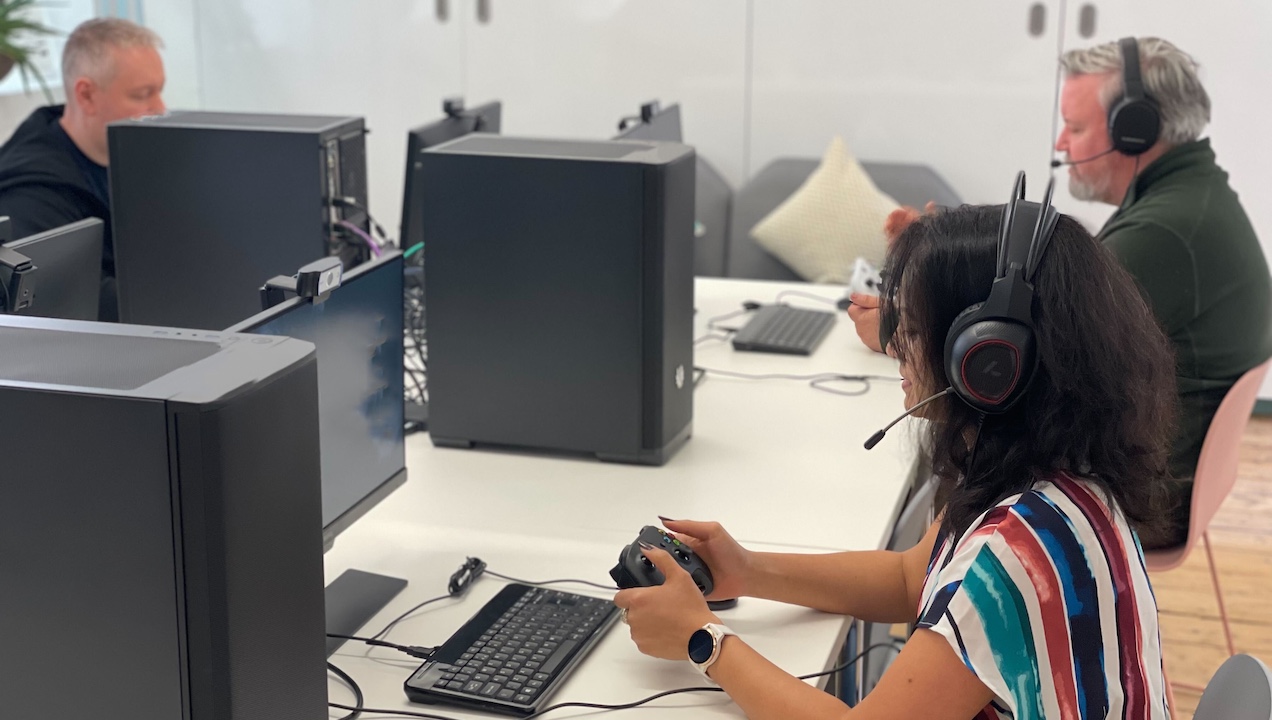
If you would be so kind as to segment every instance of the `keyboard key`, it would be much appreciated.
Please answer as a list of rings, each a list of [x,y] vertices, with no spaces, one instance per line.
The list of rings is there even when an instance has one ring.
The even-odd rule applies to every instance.
[[[411,682],[430,683],[416,688],[423,692],[436,691],[440,702],[446,702],[444,694],[452,692],[527,706],[531,706],[557,686],[574,655],[589,644],[598,629],[611,623],[616,612],[612,602],[561,591],[533,590],[514,584],[490,602],[490,607],[502,609],[480,612],[445,645],[448,656],[456,658],[450,666],[441,663],[429,664],[427,678],[420,671]]]

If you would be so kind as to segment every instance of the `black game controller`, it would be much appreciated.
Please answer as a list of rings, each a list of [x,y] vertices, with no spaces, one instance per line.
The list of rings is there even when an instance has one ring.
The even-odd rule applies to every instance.
[[[620,589],[661,585],[665,582],[665,577],[641,551],[640,541],[665,550],[686,570],[704,595],[709,595],[714,587],[713,579],[709,568],[689,547],[662,529],[652,526],[644,526],[636,541],[624,547],[620,554],[618,563],[609,573]],[[737,599],[709,601],[708,606],[715,611],[736,606]]]
[[[661,529],[653,526],[644,526],[636,541],[624,547],[620,554],[618,563],[609,573],[620,589],[661,585],[665,582],[665,577],[642,552],[640,542],[660,548],[672,555],[689,574],[703,595],[710,594],[713,588],[713,580],[709,569],[688,546]]]

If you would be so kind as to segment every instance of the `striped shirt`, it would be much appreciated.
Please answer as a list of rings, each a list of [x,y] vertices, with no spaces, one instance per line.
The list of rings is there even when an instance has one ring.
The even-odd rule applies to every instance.
[[[984,514],[954,544],[948,536],[934,551],[922,592],[918,626],[941,634],[971,671],[995,694],[992,703],[977,716],[977,720],[1098,719],[1155,720],[1168,718],[1156,605],[1139,543],[1121,513],[1111,512],[1101,493],[1071,477],[1062,477],[1005,500]]]

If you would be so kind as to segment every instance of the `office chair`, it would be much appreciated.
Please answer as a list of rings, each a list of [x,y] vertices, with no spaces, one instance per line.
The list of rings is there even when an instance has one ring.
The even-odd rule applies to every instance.
[[[1237,475],[1239,445],[1250,418],[1260,388],[1272,359],[1245,373],[1228,392],[1218,408],[1205,437],[1194,477],[1187,541],[1179,547],[1145,552],[1146,565],[1150,571],[1159,572],[1179,567],[1199,541],[1205,550],[1229,656],[1234,656],[1236,652],[1213,554],[1208,537],[1208,525],[1234,486]],[[1204,688],[1177,683],[1176,687],[1201,692]]]
[[[1272,673],[1264,663],[1249,655],[1241,654],[1232,656],[1222,665],[1208,684],[1193,716],[1194,720],[1272,720]]]

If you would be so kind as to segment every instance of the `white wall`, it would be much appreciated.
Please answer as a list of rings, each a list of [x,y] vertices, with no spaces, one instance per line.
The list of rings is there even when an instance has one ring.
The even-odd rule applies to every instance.
[[[441,97],[465,93],[471,103],[503,98],[506,131],[604,138],[618,116],[650,98],[683,103],[686,137],[736,185],[776,156],[819,156],[833,134],[843,134],[863,159],[927,162],[970,202],[1000,202],[1015,169],[1027,169],[1036,189],[1049,159],[1057,56],[1062,49],[1131,34],[1160,34],[1198,57],[1214,102],[1214,121],[1209,134],[1264,243],[1266,255],[1272,253],[1272,136],[1264,126],[1272,110],[1266,91],[1272,76],[1272,1],[1212,0],[1203,9],[1193,0],[1099,0],[1096,37],[1080,38],[1075,4],[1046,0],[1047,24],[1040,38],[1025,33],[1030,3],[1013,0],[937,3],[926,0],[704,0],[490,0],[490,21],[476,20],[476,0],[145,0],[145,20],[169,40],[169,104],[231,110],[360,114],[368,118],[371,208],[384,225],[395,228],[400,211],[405,129],[438,117]],[[1112,209],[1063,197],[1059,205],[1098,229]],[[16,102],[0,98],[0,131],[8,113],[22,114]],[[450,9],[445,21],[436,16],[439,2]],[[1272,398],[1272,377],[1262,395]]]
[[[202,107],[200,92],[201,69],[200,65],[198,27],[196,12],[196,0],[145,0],[142,4],[142,17],[146,26],[156,31],[164,41],[165,47],[162,53],[164,61],[166,80],[164,99],[168,107],[175,109],[198,109]]]
[[[46,100],[42,92],[34,90],[29,94],[20,94],[0,95],[0,138],[7,140],[21,123],[37,108],[46,104]],[[64,102],[64,96],[60,87],[51,89],[55,101],[59,103]]]

